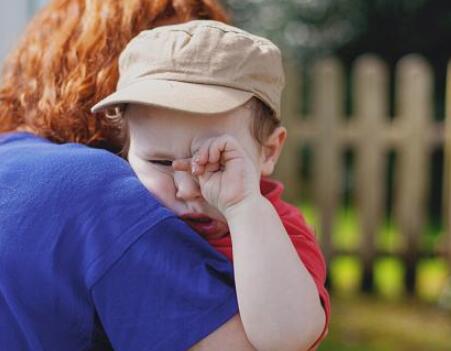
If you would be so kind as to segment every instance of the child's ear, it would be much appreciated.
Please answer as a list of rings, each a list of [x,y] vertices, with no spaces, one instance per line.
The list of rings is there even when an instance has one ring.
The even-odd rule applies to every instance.
[[[269,176],[273,173],[274,169],[287,137],[287,131],[285,127],[280,126],[276,128],[263,144],[261,156],[261,176]]]

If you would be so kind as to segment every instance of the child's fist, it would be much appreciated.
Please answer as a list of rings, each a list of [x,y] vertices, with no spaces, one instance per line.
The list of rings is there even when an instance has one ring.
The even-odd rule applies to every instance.
[[[260,176],[258,167],[247,154],[243,148],[235,138],[229,135],[225,134],[218,137],[214,137],[206,140],[201,146],[197,153],[191,159],[175,160],[173,163],[173,169],[180,171],[189,171],[198,178],[202,194],[206,201],[219,210],[224,214],[231,206],[235,205],[252,196],[260,195]]]

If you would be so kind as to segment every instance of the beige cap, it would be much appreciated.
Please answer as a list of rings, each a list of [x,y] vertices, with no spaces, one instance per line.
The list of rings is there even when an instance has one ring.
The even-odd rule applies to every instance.
[[[280,50],[269,40],[217,21],[203,20],[197,20],[180,24],[160,27],[142,32],[130,42],[120,56],[119,61],[120,77],[116,92],[102,100],[92,108],[92,112],[98,112],[104,109],[126,103],[139,103],[203,114],[211,114],[229,111],[243,104],[254,96],[266,103],[274,112],[276,117],[280,119],[281,96],[285,81]]]

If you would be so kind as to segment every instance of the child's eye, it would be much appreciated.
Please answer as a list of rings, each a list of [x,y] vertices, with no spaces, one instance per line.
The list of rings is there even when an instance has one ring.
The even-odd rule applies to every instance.
[[[148,162],[152,163],[153,164],[157,164],[159,165],[171,167],[172,165],[172,161],[168,160],[149,160]]]

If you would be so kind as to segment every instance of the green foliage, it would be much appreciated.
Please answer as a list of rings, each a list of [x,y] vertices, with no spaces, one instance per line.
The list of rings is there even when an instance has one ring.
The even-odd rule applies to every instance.
[[[400,257],[381,257],[376,259],[374,267],[374,282],[376,295],[388,300],[400,300],[404,298],[405,294],[404,279],[405,269]],[[437,303],[444,293],[449,273],[447,267],[446,261],[441,258],[434,257],[421,260],[418,265],[416,295],[424,301]],[[329,263],[329,272],[332,290],[337,296],[353,296],[358,293],[362,275],[362,264],[357,256],[337,256]],[[359,245],[359,232],[357,211],[352,207],[339,209],[335,221],[332,243],[336,249],[357,250]],[[403,248],[403,241],[398,229],[392,220],[386,219],[379,231],[376,238],[376,247],[391,252],[395,252]],[[437,243],[444,235],[440,226],[430,225],[426,228],[423,238],[423,247],[431,252]],[[299,207],[309,224],[319,236],[320,230],[318,214],[312,204],[307,202],[302,202]],[[447,297],[443,304],[451,305],[451,298]]]
[[[417,295],[425,301],[436,302],[438,298],[440,298],[444,290],[444,286],[447,280],[449,272],[446,261],[442,258],[430,258],[432,259],[422,260],[418,266],[418,274]]]
[[[360,1],[350,0],[253,0],[248,1],[234,0],[227,0],[226,2],[233,14],[235,24],[257,34],[263,35],[270,38],[283,48],[286,54],[291,53],[303,59],[317,52],[329,52],[342,46],[354,38],[364,25],[363,9]]]
[[[331,279],[332,289],[336,295],[343,296],[350,296],[355,295],[359,288],[360,283],[362,276],[362,266],[360,263],[358,258],[354,256],[341,256],[336,258],[330,263],[329,272]]]
[[[253,32],[270,37],[285,50],[289,50],[302,59],[325,53],[338,52],[346,56],[368,51],[375,52],[390,60],[396,59],[408,52],[418,52],[430,57],[436,57],[446,54],[449,58],[450,50],[448,43],[451,36],[451,3],[447,0],[247,0],[226,0],[225,3],[233,13],[235,23]]]
[[[403,264],[399,258],[391,257],[386,257],[377,260],[374,269],[375,289],[378,294],[388,300],[400,300],[404,295],[405,290],[403,282],[405,271]]]

